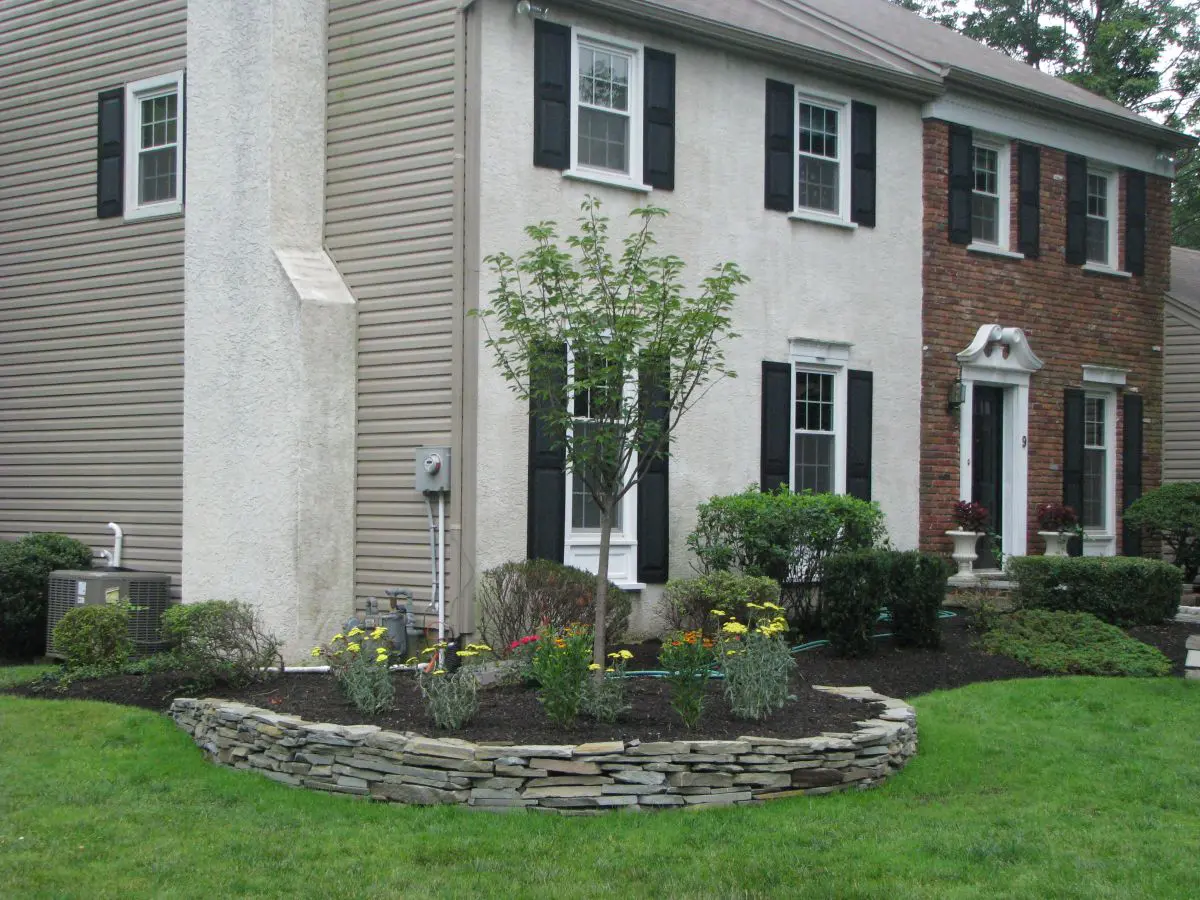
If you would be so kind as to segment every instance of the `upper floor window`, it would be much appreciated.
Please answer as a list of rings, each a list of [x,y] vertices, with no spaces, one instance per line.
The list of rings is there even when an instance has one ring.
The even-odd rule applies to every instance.
[[[126,219],[178,213],[182,210],[184,165],[183,150],[184,116],[183,72],[178,72],[132,83],[126,86],[125,106],[126,124],[125,147],[125,192],[124,215]]]
[[[797,207],[837,215],[841,212],[840,176],[842,147],[839,132],[841,109],[800,101],[798,111],[798,142]]]
[[[1088,262],[1112,267],[1116,262],[1115,244],[1116,230],[1114,223],[1115,204],[1112,199],[1112,188],[1115,182],[1110,173],[1089,168],[1087,175],[1087,201],[1086,256]]]
[[[976,138],[972,147],[971,242],[990,245],[1002,249],[1008,249],[1008,202],[1009,164],[1007,146],[1001,142],[989,142]]]
[[[606,175],[640,184],[642,179],[642,101],[640,88],[642,64],[641,48],[575,33],[573,61],[574,74],[573,91],[572,168],[588,173]]]

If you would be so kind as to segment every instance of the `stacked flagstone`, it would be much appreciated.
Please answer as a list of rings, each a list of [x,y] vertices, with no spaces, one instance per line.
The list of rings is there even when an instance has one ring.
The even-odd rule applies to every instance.
[[[478,808],[519,809],[576,814],[613,809],[746,804],[774,798],[870,787],[904,766],[917,749],[916,712],[907,704],[861,688],[816,688],[840,696],[881,705],[874,717],[857,723],[856,731],[793,739],[746,736],[736,740],[618,741],[565,745],[523,745],[480,743],[386,731],[371,725],[343,726],[313,722],[230,701],[176,699],[170,715],[217,763],[258,772],[289,785],[409,804],[459,803]]]

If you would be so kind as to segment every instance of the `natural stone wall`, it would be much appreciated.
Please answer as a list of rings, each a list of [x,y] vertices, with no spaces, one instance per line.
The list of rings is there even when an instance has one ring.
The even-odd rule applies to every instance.
[[[769,799],[871,787],[903,767],[918,747],[915,711],[904,702],[879,695],[867,687],[815,688],[844,697],[883,705],[873,717],[857,723],[856,731],[793,739],[746,736],[736,740],[620,741],[567,745],[478,744],[456,739],[385,731],[370,725],[344,726],[311,722],[226,700],[175,699],[170,709],[173,718],[215,762],[241,769],[254,769],[277,781],[306,788],[371,797],[378,800],[424,805],[454,803],[484,808],[524,808],[573,814],[619,808],[747,804]]]

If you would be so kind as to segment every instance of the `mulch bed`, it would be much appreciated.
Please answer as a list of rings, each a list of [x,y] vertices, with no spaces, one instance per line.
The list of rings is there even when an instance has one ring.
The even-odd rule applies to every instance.
[[[481,708],[472,722],[454,736],[477,741],[512,741],[524,743],[564,743],[639,738],[644,741],[690,738],[726,739],[751,733],[764,736],[800,737],[826,731],[846,731],[872,711],[858,703],[811,690],[811,685],[867,685],[885,695],[902,698],[977,682],[1043,676],[1040,672],[1006,657],[988,655],[975,648],[964,616],[943,620],[942,650],[899,649],[888,637],[878,640],[874,655],[860,659],[838,659],[825,647],[799,654],[794,692],[799,699],[765,722],[751,723],[730,716],[718,682],[711,683],[702,727],[695,733],[685,731],[668,705],[667,685],[659,679],[633,679],[627,693],[632,706],[614,726],[582,721],[572,729],[560,729],[547,720],[532,690],[514,686],[498,686],[483,690]],[[364,717],[349,706],[330,677],[310,674],[286,674],[242,689],[216,688],[200,692],[204,696],[232,699],[311,720],[347,724],[373,723],[389,730],[435,733],[411,675],[396,674],[396,710],[377,717]],[[164,712],[175,697],[197,695],[197,691],[176,675],[122,676],[73,683],[64,691],[28,686],[12,689],[9,693],[46,699],[84,699],[118,703]],[[1166,623],[1128,629],[1134,637],[1159,648],[1172,660],[1174,674],[1183,675],[1185,637],[1199,629],[1193,625]],[[635,655],[628,669],[657,669],[658,643],[648,642],[629,646]]]

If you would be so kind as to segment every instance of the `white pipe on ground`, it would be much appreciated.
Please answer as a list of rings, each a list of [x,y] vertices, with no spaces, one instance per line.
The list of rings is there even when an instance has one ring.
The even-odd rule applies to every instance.
[[[111,566],[115,568],[120,567],[123,549],[123,530],[119,525],[113,522],[109,522],[107,527],[113,531],[115,535],[114,547],[111,558]]]

